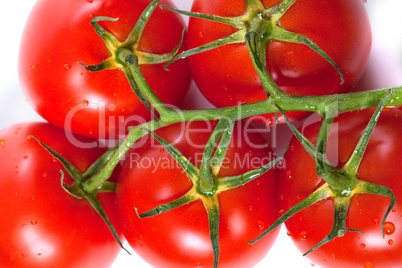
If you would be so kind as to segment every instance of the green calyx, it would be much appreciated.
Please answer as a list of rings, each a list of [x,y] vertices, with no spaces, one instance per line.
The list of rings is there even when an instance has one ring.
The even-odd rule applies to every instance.
[[[79,62],[87,71],[96,72],[108,69],[119,69],[123,71],[131,87],[136,95],[148,110],[152,112],[155,118],[158,118],[141,89],[149,86],[141,74],[141,82],[132,74],[139,71],[139,65],[148,64],[159,64],[164,63],[172,59],[176,55],[182,44],[184,33],[184,28],[183,31],[182,38],[179,43],[171,52],[164,54],[155,54],[142,51],[139,48],[139,44],[146,25],[153,12],[159,4],[160,0],[155,0],[145,8],[134,27],[131,31],[126,40],[122,41],[118,40],[115,36],[101,27],[97,22],[104,21],[109,21],[116,22],[118,19],[106,17],[96,17],[91,20],[91,24],[96,32],[103,40],[110,53],[109,57],[100,63],[87,66]]]
[[[391,94],[391,90],[388,90],[372,116],[352,155],[347,162],[342,168],[338,168],[332,165],[326,158],[326,146],[329,134],[330,127],[336,114],[330,113],[331,109],[329,107],[324,115],[315,146],[296,129],[293,125],[286,117],[279,107],[278,107],[295,136],[301,143],[313,159],[315,159],[317,173],[325,182],[322,186],[311,194],[305,199],[287,211],[258,237],[249,243],[254,243],[283,223],[298,212],[320,201],[330,198],[332,198],[334,203],[334,224],[332,229],[329,234],[325,237],[316,245],[304,254],[305,256],[318,248],[338,237],[344,236],[346,232],[351,231],[363,233],[355,229],[346,228],[346,223],[347,215],[353,196],[360,194],[374,194],[390,198],[390,204],[383,218],[382,225],[382,232],[384,237],[384,226],[387,217],[396,203],[396,199],[391,189],[387,187],[360,180],[357,177],[357,172],[365,151],[371,135],[379,119],[382,110]]]
[[[162,205],[144,213],[138,214],[137,208],[135,208],[137,213],[140,218],[155,216],[169,211],[197,200],[201,200],[207,212],[208,217],[211,242],[213,250],[214,262],[213,267],[218,267],[219,257],[219,217],[220,213],[219,202],[219,193],[239,187],[255,179],[275,166],[283,156],[284,152],[276,159],[258,169],[250,171],[238,176],[228,177],[218,177],[219,170],[222,166],[233,131],[234,123],[230,120],[224,118],[219,121],[205,147],[200,168],[196,167],[172,145],[151,131],[147,132],[152,136],[164,147],[182,168],[193,183],[193,187],[186,193],[177,199],[169,203]]]
[[[131,255],[127,249],[125,249],[115,228],[108,217],[97,196],[97,194],[105,192],[115,192],[116,184],[112,182],[104,181],[100,186],[93,190],[89,191],[85,189],[84,185],[90,178],[99,173],[104,166],[110,159],[115,152],[117,148],[114,148],[106,152],[83,173],[78,170],[66,159],[51,148],[40,141],[40,140],[33,136],[29,136],[28,138],[34,138],[41,146],[61,163],[66,171],[73,178],[73,183],[70,185],[65,184],[64,179],[64,171],[60,170],[61,176],[61,186],[66,192],[75,198],[80,199],[85,199],[99,215],[108,227],[117,243],[129,254]]]
[[[259,58],[264,66],[266,61],[266,49],[269,42],[274,40],[278,41],[302,44],[306,45],[327,60],[336,70],[340,76],[340,83],[344,84],[344,77],[341,71],[334,61],[315,43],[305,36],[288,31],[280,26],[280,19],[295,2],[297,0],[285,0],[270,8],[265,8],[260,0],[246,0],[246,11],[244,15],[233,17],[224,17],[199,13],[179,10],[168,6],[162,6],[180,14],[186,15],[192,17],[204,19],[226,24],[238,29],[236,32],[228,36],[186,51],[181,53],[169,61],[166,66],[177,60],[207,51],[225,45],[237,43],[245,43],[247,34],[254,33],[256,37],[258,45],[257,53]]]

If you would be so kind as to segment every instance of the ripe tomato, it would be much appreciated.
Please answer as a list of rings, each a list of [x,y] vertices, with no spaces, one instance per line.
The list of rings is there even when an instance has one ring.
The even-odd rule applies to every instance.
[[[341,86],[339,76],[334,67],[323,58],[305,45],[276,41],[271,41],[267,47],[267,68],[274,80],[282,90],[290,94],[301,95],[320,95],[347,92],[356,84],[365,69],[371,46],[371,29],[363,1],[359,0],[319,1],[297,0],[280,19],[280,26],[286,30],[304,35],[308,37],[322,48],[334,61],[338,65],[344,76],[345,82]],[[266,99],[267,95],[263,89],[249,57],[246,43],[227,45],[189,57],[189,63],[193,78],[200,90],[211,103],[218,107],[231,106],[246,102],[254,102]],[[188,32],[188,47],[193,48],[226,37],[233,33],[236,29],[227,25],[197,18],[190,18]],[[195,0],[191,11],[228,17],[239,16],[246,12],[245,0]],[[263,0],[264,7],[271,7],[280,2],[279,0]],[[298,112],[287,115],[292,119],[300,119],[307,114]],[[268,123],[275,121],[272,116],[268,118]]]
[[[400,166],[399,162],[402,145],[400,141],[402,130],[402,110],[398,108],[385,108],[373,133],[357,173],[358,179],[389,187],[395,194],[397,201],[396,205],[388,216],[384,227],[385,237],[383,239],[381,224],[390,202],[390,198],[368,194],[360,194],[354,196],[347,215],[346,228],[356,229],[364,232],[363,234],[356,232],[347,232],[343,237],[334,239],[306,256],[314,262],[323,267],[400,267],[402,263],[402,257],[400,253],[402,249],[402,186],[400,182]],[[308,196],[322,184],[322,179],[316,175],[315,162],[306,152],[298,141],[293,139],[290,144],[290,149],[285,155],[286,169],[281,170],[280,183],[280,200],[281,208],[285,211]],[[333,199],[326,199],[296,214],[285,223],[294,242],[301,252],[305,253],[318,243],[330,232],[333,225],[334,213]],[[341,115],[335,121],[330,136],[328,146],[328,159],[337,165],[343,166],[350,157],[374,110],[370,109]],[[318,123],[302,127],[303,133],[311,142],[315,143],[319,127]]]
[[[151,118],[151,114],[138,99],[131,88],[123,72],[119,70],[107,70],[91,73],[77,62],[87,65],[97,64],[108,58],[110,54],[103,41],[96,33],[90,22],[96,15],[120,19],[116,22],[107,21],[98,23],[121,41],[125,40],[142,12],[152,0],[142,0],[112,1],[108,0],[86,1],[79,0],[63,1],[41,0],[36,2],[27,20],[21,42],[19,58],[19,74],[23,90],[29,102],[40,115],[50,122],[78,134],[98,138],[115,138],[126,133],[127,126],[145,122]],[[180,17],[171,11],[157,7],[144,30],[139,45],[139,50],[151,53],[161,54],[170,52],[180,43],[184,23]],[[178,105],[189,87],[190,75],[186,61],[171,66],[170,71],[164,71],[164,64],[148,65],[140,65],[147,81],[164,103]],[[162,4],[172,5],[170,0],[162,0]]]
[[[61,186],[61,177],[60,170],[64,170],[63,166],[53,157],[33,138],[28,139],[28,135],[33,135],[58,152],[75,166],[79,170],[83,172],[103,153],[104,149],[82,149],[70,144],[63,131],[47,123],[24,123],[7,128],[0,131],[0,229],[0,267],[109,267],[120,252],[120,248],[107,226],[87,201],[78,199],[65,192]],[[116,214],[113,209],[114,193],[105,193],[97,195],[113,223],[117,226]],[[71,184],[71,177],[64,171],[66,184]],[[92,142],[86,138],[80,142]]]
[[[147,136],[133,147],[121,170],[116,191],[117,205],[123,227],[123,232],[131,247],[145,260],[155,267],[212,267],[213,257],[207,214],[202,202],[198,200],[156,216],[140,219],[134,209],[141,213],[174,200],[186,193],[192,186],[191,180],[165,149]],[[256,237],[267,226],[274,222],[279,214],[277,203],[277,177],[278,171],[275,167],[258,178],[240,187],[220,193],[218,197],[220,206],[220,226],[219,230],[220,250],[219,267],[252,267],[267,254],[278,234],[278,229],[257,243],[250,246],[249,241]],[[259,133],[252,133],[252,129],[243,125],[236,125],[223,166],[219,172],[218,177],[239,175],[274,160],[273,152]],[[161,137],[174,144],[190,162],[199,167],[204,147],[214,127],[211,122],[193,122],[185,125],[177,124],[154,131]]]

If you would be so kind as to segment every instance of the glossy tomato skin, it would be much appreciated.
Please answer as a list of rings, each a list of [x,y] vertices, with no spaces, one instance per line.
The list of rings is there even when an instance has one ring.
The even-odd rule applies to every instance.
[[[123,166],[118,179],[117,194],[117,205],[126,239],[137,253],[154,267],[212,267],[213,257],[206,210],[200,200],[153,217],[141,219],[135,214],[134,207],[141,213],[178,198],[192,188],[192,183],[168,152],[147,137],[147,142],[139,141],[144,145],[134,147]],[[252,267],[266,255],[278,235],[278,229],[257,243],[250,246],[249,241],[255,238],[279,216],[277,201],[277,169],[273,169],[261,177],[241,187],[221,193],[219,197],[220,211],[220,252],[219,267]],[[238,175],[252,168],[257,168],[264,161],[273,160],[272,151],[258,133],[250,134],[246,140],[238,128],[234,133],[224,165],[218,176]],[[192,162],[199,166],[204,146],[213,128],[210,122],[194,122],[184,128],[179,124],[160,129],[156,133],[176,146]],[[255,146],[263,146],[257,150]]]
[[[151,118],[151,114],[138,99],[131,88],[122,70],[108,70],[92,73],[87,71],[78,62],[86,65],[97,64],[111,56],[103,41],[96,33],[90,22],[96,15],[120,19],[115,22],[100,22],[99,24],[114,35],[121,41],[125,40],[142,12],[152,0],[136,0],[120,1],[112,0],[85,1],[79,0],[66,1],[38,0],[33,8],[26,23],[21,42],[19,58],[19,75],[23,90],[29,102],[39,114],[49,122],[84,136],[113,139],[125,134],[127,126],[145,122]],[[184,23],[180,17],[171,11],[157,7],[145,29],[139,44],[139,49],[146,52],[161,54],[171,52],[180,42]],[[163,102],[172,105],[178,105],[189,88],[190,78],[187,61],[171,64],[170,71],[164,71],[164,64],[150,65],[142,65],[141,68],[147,81]],[[161,4],[173,5],[170,0],[163,0]]]
[[[66,193],[61,186],[61,177],[60,170],[64,171],[66,185],[71,183],[71,178],[60,163],[54,158],[32,138],[28,139],[28,135],[33,135],[58,152],[83,173],[104,151],[103,149],[82,149],[70,144],[61,130],[47,123],[24,123],[7,128],[0,131],[0,198],[1,205],[0,212],[0,253],[0,267],[109,267],[120,252],[120,248],[104,222],[86,201],[77,199]],[[114,209],[114,193],[98,194],[101,202],[118,231],[118,223]],[[88,139],[80,139],[81,142],[94,142]]]
[[[360,230],[365,233],[348,232],[341,238],[337,238],[307,255],[314,263],[323,267],[400,267],[402,263],[402,258],[400,254],[402,247],[402,187],[400,181],[400,166],[399,162],[402,145],[400,141],[402,130],[402,111],[398,108],[390,109],[386,108],[381,115],[377,126],[372,135],[357,174],[358,179],[389,187],[393,190],[397,200],[396,206],[388,216],[386,220],[385,230],[385,237],[382,236],[381,222],[390,202],[390,198],[375,195],[363,194],[354,196],[347,216],[346,227]],[[324,182],[316,175],[314,161],[302,148],[299,142],[292,139],[289,151],[285,155],[286,169],[281,170],[280,181],[280,200],[281,208],[285,211],[308,196]],[[296,214],[285,223],[293,241],[302,253],[306,252],[323,239],[332,229],[334,208],[332,199],[327,199]],[[328,145],[329,159],[334,163],[340,166],[346,163],[352,153],[374,110],[364,110],[343,115],[336,119],[333,127]],[[303,134],[314,143],[320,125],[316,123],[303,127]]]
[[[341,70],[345,78],[345,83],[341,85],[339,76],[334,68],[323,58],[306,46],[277,41],[271,41],[267,48],[267,68],[274,80],[282,90],[290,94],[301,95],[319,95],[341,93],[351,90],[360,78],[365,68],[369,56],[371,45],[371,29],[367,13],[362,0],[319,1],[297,0],[280,19],[281,28],[307,36],[322,48],[335,62]],[[208,100],[217,107],[231,106],[246,102],[256,102],[267,98],[249,57],[246,43],[227,45],[189,57],[189,63],[194,81]],[[188,43],[189,49],[231,35],[236,29],[228,25],[195,18],[189,20]],[[208,0],[195,0],[191,11],[230,17],[242,15],[245,11],[245,0],[224,0],[220,1]],[[307,113],[296,112],[287,114],[290,119],[302,119]],[[278,0],[263,0],[264,7],[271,7],[281,1]],[[272,116],[267,118],[269,123],[275,122]]]

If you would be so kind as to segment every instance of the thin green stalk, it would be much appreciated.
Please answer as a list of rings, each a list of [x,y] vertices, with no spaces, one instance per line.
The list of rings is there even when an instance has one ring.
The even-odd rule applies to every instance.
[[[167,126],[161,121],[151,121],[132,128],[127,136],[123,142],[119,146],[117,150],[114,147],[115,152],[110,158],[109,160],[98,173],[94,176],[90,178],[83,183],[83,189],[88,192],[90,192],[100,187],[106,181],[110,178],[114,170],[121,160],[127,153],[131,148],[136,141],[147,134],[148,134],[147,129],[152,131],[162,127]]]

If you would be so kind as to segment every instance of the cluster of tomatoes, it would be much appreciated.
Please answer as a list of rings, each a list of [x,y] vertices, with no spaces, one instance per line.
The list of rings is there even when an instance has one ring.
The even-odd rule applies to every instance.
[[[109,49],[115,44],[105,43],[90,21],[97,17],[105,17],[95,24],[104,30],[104,35],[112,34],[126,48],[132,48],[144,64],[139,65],[146,82],[164,104],[175,109],[189,110],[201,107],[196,99],[186,98],[192,79],[204,97],[215,107],[232,107],[268,99],[254,68],[245,43],[227,44],[174,62],[165,69],[165,62],[154,64],[149,63],[150,55],[167,55],[179,45],[178,53],[224,38],[238,31],[235,26],[192,17],[186,26],[181,15],[160,5],[174,6],[174,1],[162,0],[155,9],[141,34],[131,35],[134,26],[152,0],[72,0],[68,1],[38,0],[31,11],[22,37],[19,59],[19,74],[23,91],[29,103],[48,122],[19,124],[0,130],[0,267],[110,267],[115,260],[125,240],[138,255],[155,267],[212,267],[218,255],[218,267],[253,267],[267,255],[278,235],[279,227],[255,243],[250,243],[282,215],[324,184],[323,179],[317,175],[315,161],[296,138],[289,139],[278,130],[287,126],[276,127],[276,115],[255,115],[252,120],[240,120],[232,127],[230,140],[224,149],[226,158],[211,172],[218,186],[207,193],[196,187],[206,147],[218,122],[199,119],[209,112],[205,110],[194,111],[194,121],[167,124],[136,140],[129,151],[115,160],[114,170],[107,170],[108,178],[89,190],[85,188],[104,171],[104,167],[124,145],[130,128],[150,122],[158,115],[147,108],[133,89],[132,75],[117,63],[107,60],[114,56]],[[329,95],[353,91],[365,69],[371,49],[371,30],[364,4],[362,0],[296,0],[279,19],[280,28],[308,37],[330,56],[344,76],[344,82],[340,84],[339,74],[329,62],[306,45],[274,40],[266,48],[266,67],[276,84],[286,93],[297,95]],[[359,230],[334,239],[308,254],[310,260],[323,267],[396,267],[402,265],[402,204],[396,203],[383,225],[381,223],[389,205],[389,197],[361,194],[353,197],[346,222],[347,228]],[[397,160],[402,149],[399,139],[402,129],[402,111],[399,107],[385,108],[371,137],[357,173],[359,179],[390,188],[398,201],[402,194]],[[334,222],[334,201],[328,198],[301,211],[286,221],[287,232],[301,252],[307,252],[331,232]],[[336,166],[342,167],[348,162],[374,111],[369,109],[342,114],[336,117],[328,139],[327,157]],[[277,6],[282,0],[193,0],[192,12],[242,19],[247,7],[261,3],[267,9]],[[299,127],[304,136],[315,144],[320,127],[320,120],[306,119],[309,114],[295,111],[285,113],[290,120],[305,122]],[[289,148],[283,158],[268,171],[241,186],[228,190],[232,178],[251,177],[250,173],[274,161],[288,142]],[[217,212],[219,247],[213,244],[212,215]],[[188,198],[182,205],[165,212],[163,206],[180,200]],[[139,217],[154,208],[161,208],[156,215],[144,218]],[[84,66],[99,64],[101,71],[89,72]],[[155,135],[175,148],[165,146],[155,139]],[[195,167],[190,171],[182,159]],[[140,36],[140,40],[132,40],[128,36]]]

